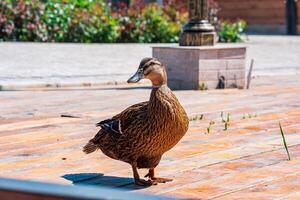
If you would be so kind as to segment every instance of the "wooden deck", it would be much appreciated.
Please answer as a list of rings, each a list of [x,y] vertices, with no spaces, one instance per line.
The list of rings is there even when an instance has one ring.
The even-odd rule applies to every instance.
[[[138,192],[188,198],[205,199],[300,199],[300,81],[298,76],[287,77],[257,78],[253,80],[252,90],[176,91],[176,94],[186,109],[190,117],[203,114],[205,119],[191,121],[189,131],[182,141],[173,149],[165,154],[158,168],[158,175],[165,177],[174,178],[173,182],[145,188],[136,187],[132,183],[132,174],[130,166],[124,163],[109,159],[99,152],[89,155],[84,155],[81,150],[83,145],[99,130],[93,125],[97,122],[119,112],[128,106],[148,99],[150,90],[143,88],[125,88],[121,86],[117,88],[80,88],[52,90],[2,91],[0,97],[0,176],[5,177],[69,184],[85,184],[114,187],[134,192]],[[285,132],[292,160],[287,162],[287,156],[279,129],[279,120]],[[220,116],[222,111],[225,119],[230,112],[229,128],[226,132]],[[206,134],[209,121],[214,121],[209,134]],[[77,116],[80,118],[61,117],[62,114]],[[147,174],[145,170],[140,170],[141,175]]]

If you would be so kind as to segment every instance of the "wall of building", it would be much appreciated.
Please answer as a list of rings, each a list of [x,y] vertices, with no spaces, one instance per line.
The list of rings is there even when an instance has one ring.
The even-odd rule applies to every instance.
[[[298,22],[298,33],[300,36],[300,0],[298,0],[297,3],[297,12],[298,20],[297,18]]]
[[[219,19],[226,19],[234,21],[238,19],[243,19],[247,21],[250,32],[265,33],[275,33],[284,34],[286,31],[286,24],[285,5],[284,0],[250,0],[252,1],[246,0],[216,0],[220,8],[219,13]]]
[[[286,9],[285,0],[213,0],[218,3],[219,9],[218,15],[219,19],[235,21],[238,19],[243,19],[247,21],[248,27],[248,32],[252,33],[265,34],[286,34]],[[163,0],[163,2],[171,2],[177,4],[181,6],[187,6],[187,0],[184,1],[180,0]],[[298,28],[298,34],[300,34],[300,0],[298,0],[297,2]],[[154,1],[152,0],[143,0],[146,1]],[[182,3],[186,1],[186,5]]]
[[[248,25],[248,32],[252,33],[265,34],[286,34],[286,9],[285,0],[214,0],[218,5],[219,9],[218,16],[220,19],[227,20],[235,21],[239,19],[243,19],[247,21]],[[300,33],[300,0],[297,1],[298,9],[298,33]],[[180,2],[180,0],[173,0],[175,3],[176,1]]]

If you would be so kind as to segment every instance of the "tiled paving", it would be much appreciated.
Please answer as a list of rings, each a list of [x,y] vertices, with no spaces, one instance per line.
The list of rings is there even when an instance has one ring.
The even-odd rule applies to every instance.
[[[117,113],[127,107],[135,103],[146,100],[149,96],[150,89],[139,85],[133,87],[121,86],[114,88],[76,88],[53,90],[47,90],[35,89],[23,91],[0,91],[0,176],[5,177],[35,180],[68,184],[85,184],[115,187],[133,192],[138,192],[188,198],[203,199],[300,199],[300,81],[298,76],[282,76],[280,77],[258,77],[253,80],[253,88],[248,90],[175,91],[176,94],[186,109],[190,117],[203,114],[205,119],[191,121],[189,131],[180,143],[163,157],[157,171],[159,176],[173,178],[173,182],[145,188],[136,187],[132,183],[132,173],[129,165],[106,157],[100,152],[88,155],[84,155],[81,151],[82,146],[99,130],[93,124]],[[284,148],[278,125],[280,120],[285,132],[292,160],[287,162],[287,155]],[[226,132],[220,116],[222,111],[225,119],[230,114],[229,128]],[[71,118],[61,117],[62,114],[77,116],[80,118]],[[207,128],[210,121],[214,122],[208,135]],[[140,170],[140,174],[146,174],[146,170]]]

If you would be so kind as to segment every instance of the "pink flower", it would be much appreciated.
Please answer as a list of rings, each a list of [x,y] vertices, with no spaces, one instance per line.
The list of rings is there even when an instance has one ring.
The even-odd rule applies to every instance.
[[[144,30],[145,30],[146,26],[146,23],[144,22],[142,22],[140,26],[141,29]]]
[[[27,25],[27,29],[32,30],[36,28],[36,25],[32,23],[28,23]]]
[[[9,34],[12,33],[13,29],[14,29],[14,25],[12,24],[10,24],[6,26],[5,31],[5,32]]]
[[[5,16],[0,13],[0,23],[3,23],[7,21],[5,20],[7,20]]]

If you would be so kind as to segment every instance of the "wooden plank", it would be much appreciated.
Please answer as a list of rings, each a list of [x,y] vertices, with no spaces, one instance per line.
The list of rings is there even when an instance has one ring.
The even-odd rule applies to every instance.
[[[251,90],[176,91],[176,94],[188,112],[189,116],[204,114],[204,119],[200,121],[191,121],[189,131],[180,143],[169,152],[165,154],[157,170],[158,175],[173,178],[173,182],[147,188],[138,188],[133,185],[132,173],[129,165],[106,157],[100,152],[85,156],[81,150],[83,145],[99,130],[93,125],[98,121],[112,116],[130,105],[148,99],[150,89],[108,89],[88,90],[46,91],[40,92],[32,99],[32,91],[14,92],[0,92],[0,99],[6,101],[7,107],[0,105],[0,116],[4,118],[0,123],[0,176],[15,178],[45,181],[68,184],[81,184],[116,187],[131,191],[155,194],[165,194],[177,197],[195,197],[199,196],[205,198],[230,198],[235,194],[242,199],[242,191],[250,195],[252,190],[256,191],[262,183],[269,183],[266,195],[256,192],[257,196],[283,198],[280,194],[272,194],[272,188],[279,188],[287,180],[293,181],[298,174],[291,173],[300,166],[299,160],[300,122],[299,80],[297,76],[289,76],[288,78],[272,77],[257,78],[253,80],[253,86]],[[285,162],[286,156],[282,143],[278,125],[279,119],[284,128],[291,153],[292,162]],[[225,131],[220,115],[221,111],[231,114],[229,130]],[[63,112],[82,116],[78,119],[59,117]],[[211,134],[205,134],[207,126],[211,120],[215,121]],[[38,105],[34,115],[26,115],[32,105]],[[288,188],[284,194],[291,192],[291,198],[298,194],[293,188]],[[274,171],[271,177],[258,175],[267,171]],[[243,119],[244,114],[258,115],[251,118]],[[141,175],[147,174],[147,170],[140,170]],[[21,97],[24,103],[18,102]],[[285,173],[278,173],[280,170]]]
[[[244,197],[243,191],[251,188],[258,187],[262,184],[273,185],[275,182],[285,180],[291,178],[295,178],[299,184],[297,178],[300,175],[299,170],[300,170],[299,165],[300,161],[299,154],[295,157],[291,163],[283,160],[277,162],[273,159],[276,155],[269,154],[272,161],[271,163],[260,166],[256,166],[249,161],[242,163],[247,163],[246,167],[240,164],[238,159],[231,163],[225,163],[222,174],[217,174],[217,169],[213,170],[208,167],[205,169],[196,171],[199,173],[206,174],[197,182],[193,182],[182,187],[173,188],[161,191],[159,194],[168,194],[168,195],[181,193],[191,198],[199,198],[222,199],[229,195],[229,198],[240,192],[240,197]],[[256,157],[247,157],[243,159],[256,160],[260,165],[265,162],[267,157],[263,157],[259,162],[259,155],[253,155]],[[283,196],[289,192],[297,190],[292,188],[286,188],[286,191],[276,197]],[[231,173],[226,172],[226,167],[229,171],[234,170],[235,172]],[[269,193],[268,198],[272,199],[274,196]],[[299,152],[299,147],[294,153]],[[247,195],[246,198],[241,199],[247,199]]]
[[[154,196],[130,193],[125,192],[114,189],[110,189],[98,187],[74,186],[70,186],[38,182],[17,180],[13,179],[0,178],[0,192],[1,200],[12,200],[10,199],[26,200],[30,199],[35,200],[41,200],[39,199],[48,200],[70,200],[74,199],[91,200],[114,199],[123,200],[140,199],[151,200],[168,199],[170,198],[159,196]]]
[[[299,179],[300,174],[294,174],[296,175],[285,176],[281,178],[274,181],[266,182],[259,184],[251,186],[245,189],[236,191],[214,198],[215,199],[232,199],[236,196],[242,196],[244,197],[240,199],[271,199],[269,198],[276,199],[299,199],[300,183],[300,177]]]

